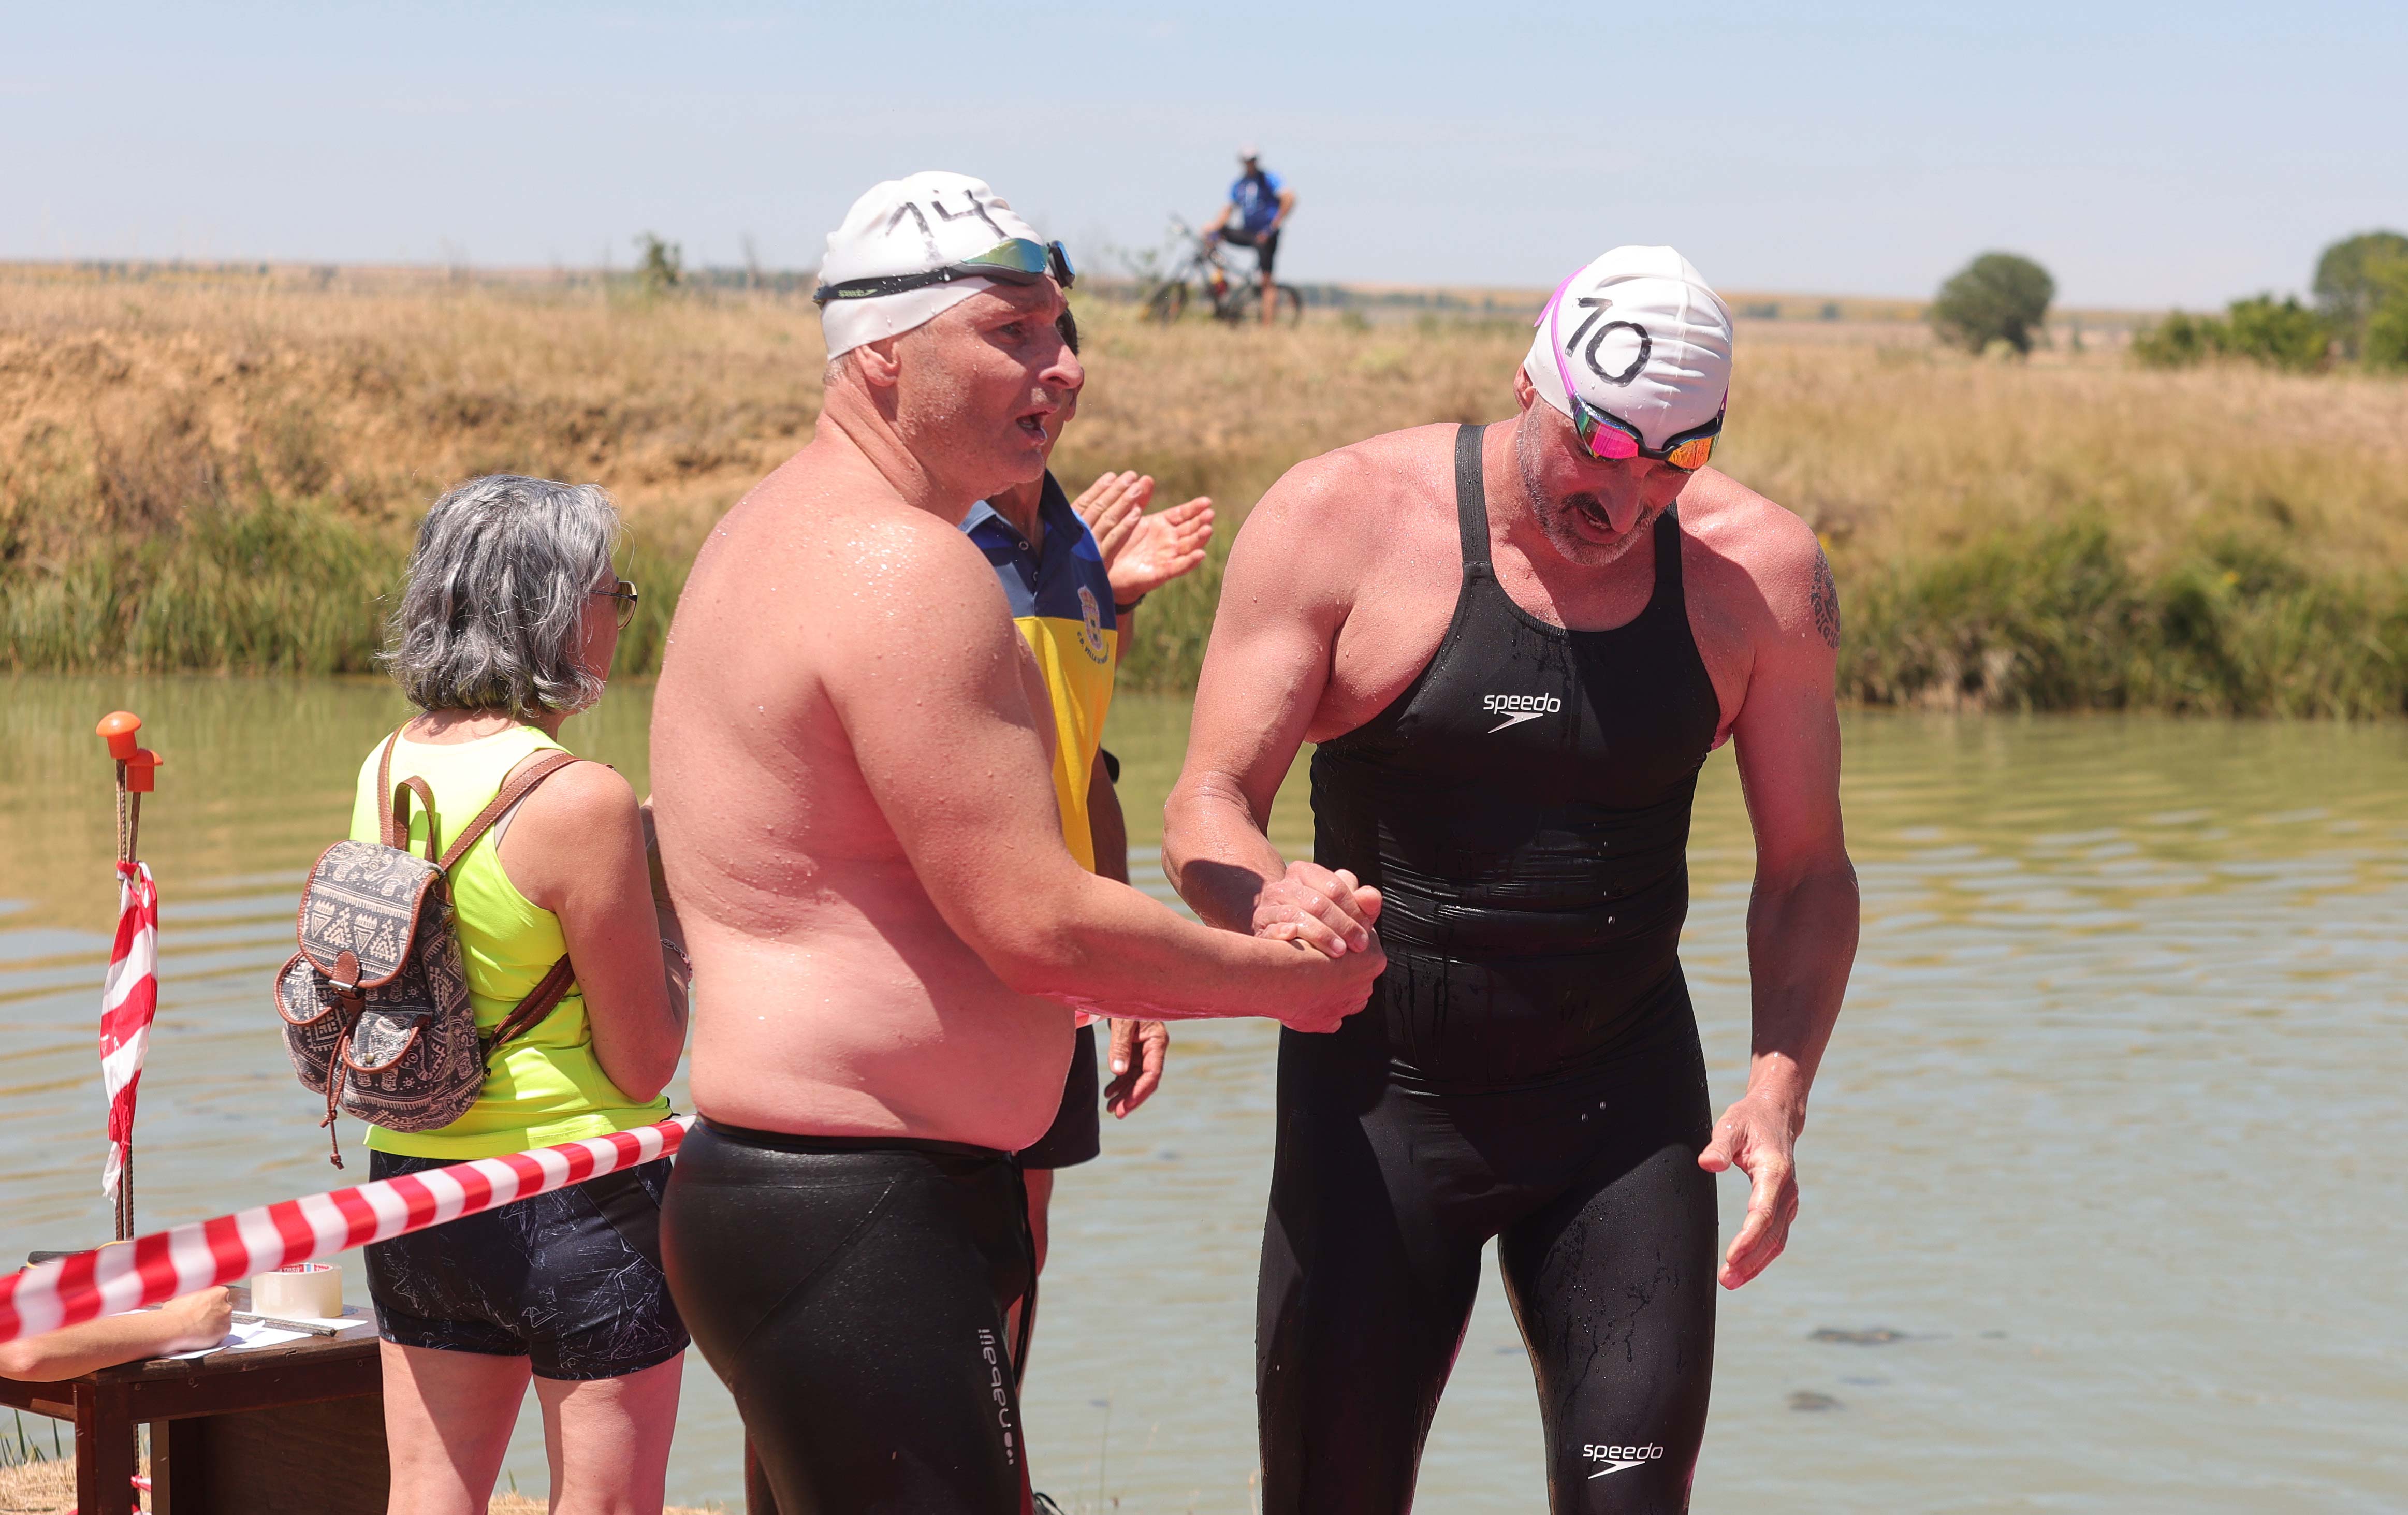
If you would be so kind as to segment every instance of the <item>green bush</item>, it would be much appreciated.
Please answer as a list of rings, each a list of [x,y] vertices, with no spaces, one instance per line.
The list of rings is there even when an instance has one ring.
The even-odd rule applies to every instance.
[[[408,540],[398,528],[374,525],[313,500],[283,501],[262,494],[246,504],[220,498],[190,507],[181,521],[145,534],[126,531],[91,536],[59,558],[0,557],[0,670],[43,672],[232,670],[321,674],[374,672],[387,616],[406,566]],[[662,533],[647,524],[627,548],[627,571],[641,590],[638,616],[622,636],[613,671],[624,676],[657,673],[666,634],[700,531]]]
[[[2365,323],[2358,351],[2369,367],[2380,370],[2408,369],[2408,255],[2376,261],[2370,274],[2373,307]]]
[[[679,290],[684,282],[681,245],[666,241],[653,233],[646,232],[635,238],[639,255],[635,278],[639,291],[648,297],[656,298]]]
[[[2201,541],[2153,581],[2138,576],[2105,526],[2095,522],[2000,534],[1929,561],[1893,565],[1863,580],[1842,572],[1852,625],[1840,667],[1842,696],[1884,705],[2049,710],[2141,707],[2227,715],[2367,717],[2408,710],[2408,582],[2320,579],[2274,545],[2229,536]]]
[[[311,674],[371,671],[386,597],[397,585],[406,552],[399,539],[328,511],[313,502],[281,503],[263,498],[248,506],[222,501],[195,507],[179,523],[147,535],[121,534],[88,538],[62,561],[41,564],[20,560],[0,572],[0,636],[11,669],[53,671],[246,668]]]
[[[2136,334],[2131,350],[2133,360],[2144,366],[2171,368],[2195,365],[2213,357],[2234,357],[2292,371],[2309,371],[2326,364],[2332,335],[2325,318],[2290,296],[2278,302],[2269,293],[2231,303],[2225,318],[2193,316],[2179,310]]]
[[[2363,339],[2362,357],[2369,367],[2393,371],[2408,369],[2408,293],[2390,300],[2378,308],[2370,321]]]
[[[1873,704],[2048,709],[2122,705],[2128,695],[2123,665],[2142,610],[2136,586],[2103,526],[2094,522],[1993,536],[1934,561],[1894,565],[1843,587],[1851,625],[1842,648],[1842,684],[1846,695]]]
[[[2374,231],[2357,235],[2329,245],[2320,256],[2312,288],[2318,307],[2342,342],[2345,354],[2356,357],[2371,336],[2370,325],[2385,304],[2400,295],[2404,274],[2408,274],[2408,236],[2393,231]]]
[[[2288,295],[2278,304],[2271,294],[2237,301],[2229,307],[2224,350],[2229,354],[2292,371],[2310,371],[2325,364],[2330,342],[2330,329],[2323,317]]]
[[[2006,342],[2016,353],[2029,353],[2055,293],[2054,279],[2039,264],[2013,253],[1990,252],[1978,257],[1942,285],[1928,316],[1940,339],[1979,355],[1996,342]]]
[[[2134,361],[2146,367],[2168,368],[2194,366],[2222,350],[2226,334],[2223,323],[2213,317],[2195,317],[2177,309],[2157,323],[2142,328],[2136,333],[2130,350]]]

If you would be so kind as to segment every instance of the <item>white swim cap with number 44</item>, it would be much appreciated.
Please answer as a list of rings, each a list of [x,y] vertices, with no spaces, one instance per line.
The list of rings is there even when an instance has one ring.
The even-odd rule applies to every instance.
[[[856,200],[840,226],[829,236],[820,273],[822,313],[828,354],[832,357],[865,343],[912,329],[992,284],[983,279],[965,278],[884,294],[862,288],[882,279],[908,284],[911,277],[974,262],[1006,243],[1043,247],[1039,235],[982,180],[958,173],[926,171],[875,185]],[[831,300],[824,297],[838,288],[867,293],[869,297]]]

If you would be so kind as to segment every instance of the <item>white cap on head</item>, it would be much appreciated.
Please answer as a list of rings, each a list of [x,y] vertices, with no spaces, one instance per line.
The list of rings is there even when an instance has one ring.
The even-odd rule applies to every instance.
[[[830,235],[819,276],[823,287],[860,279],[928,272],[971,259],[1014,238],[1041,241],[1040,236],[983,181],[956,172],[926,171],[875,185],[855,201],[838,228]],[[821,307],[824,332],[830,358],[860,345],[911,330],[994,283],[984,279],[965,279],[887,295],[831,302]]]
[[[1561,376],[1568,369],[1580,399],[1639,428],[1647,446],[1660,449],[1668,438],[1712,422],[1723,408],[1728,393],[1733,331],[1732,313],[1695,267],[1670,247],[1627,246],[1609,250],[1575,274],[1557,292],[1553,311],[1542,311],[1524,368],[1541,398],[1568,416],[1571,411]]]
[[[1240,162],[1252,162],[1259,159],[1259,148],[1252,142],[1248,142],[1239,147],[1238,155]]]

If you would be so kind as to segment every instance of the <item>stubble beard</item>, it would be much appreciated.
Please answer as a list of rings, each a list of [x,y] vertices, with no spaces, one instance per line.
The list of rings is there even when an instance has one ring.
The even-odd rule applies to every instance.
[[[1644,508],[1630,529],[1610,543],[1599,543],[1579,535],[1571,517],[1579,510],[1594,510],[1600,520],[1606,515],[1601,502],[1594,493],[1582,492],[1556,501],[1546,493],[1526,444],[1527,427],[1516,438],[1516,462],[1526,502],[1543,536],[1561,556],[1576,565],[1594,568],[1608,566],[1621,560],[1646,533],[1665,507]]]

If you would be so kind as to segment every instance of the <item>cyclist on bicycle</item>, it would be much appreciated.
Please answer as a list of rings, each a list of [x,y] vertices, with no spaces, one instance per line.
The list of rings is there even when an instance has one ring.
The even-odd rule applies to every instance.
[[[1255,250],[1262,293],[1261,307],[1262,324],[1272,325],[1279,308],[1273,271],[1281,230],[1295,210],[1296,193],[1283,186],[1280,179],[1260,165],[1258,150],[1250,143],[1239,150],[1242,172],[1231,186],[1228,201],[1204,234],[1208,243],[1221,240]]]

